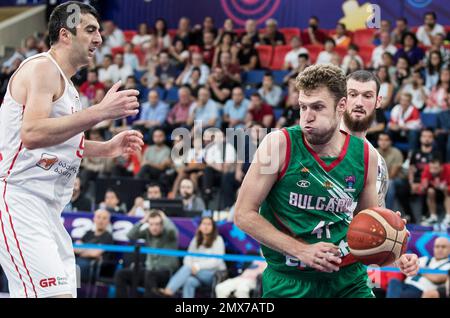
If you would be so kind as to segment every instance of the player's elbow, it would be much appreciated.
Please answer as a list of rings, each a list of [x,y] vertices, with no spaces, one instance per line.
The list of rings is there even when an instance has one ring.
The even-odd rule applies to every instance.
[[[242,209],[237,206],[236,205],[235,212],[233,218],[234,224],[239,228],[243,230],[245,230],[245,226],[247,223],[245,220],[245,214]]]
[[[26,149],[31,150],[32,150],[36,149],[40,147],[38,139],[34,133],[29,129],[23,129],[22,128],[20,137],[23,145]]]

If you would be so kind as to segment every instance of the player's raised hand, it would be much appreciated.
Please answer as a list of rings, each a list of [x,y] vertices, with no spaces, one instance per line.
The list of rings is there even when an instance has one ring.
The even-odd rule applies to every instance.
[[[125,90],[119,91],[119,90],[123,82],[119,81],[113,85],[106,94],[102,101],[97,105],[93,106],[99,108],[100,114],[103,118],[102,120],[118,119],[130,116],[133,116],[138,114],[139,103],[137,97],[139,95],[139,91],[132,89]]]
[[[308,266],[322,272],[326,272],[330,273],[339,270],[339,267],[335,264],[340,264],[342,261],[340,255],[339,248],[333,244],[324,242],[320,242],[314,244],[306,245],[298,256],[299,259]]]
[[[129,131],[124,131],[118,134],[111,139],[108,143],[108,147],[111,153],[110,157],[115,157],[120,156],[124,154],[132,154],[141,151],[144,144],[143,140],[143,136],[140,132],[133,130],[127,130]]]

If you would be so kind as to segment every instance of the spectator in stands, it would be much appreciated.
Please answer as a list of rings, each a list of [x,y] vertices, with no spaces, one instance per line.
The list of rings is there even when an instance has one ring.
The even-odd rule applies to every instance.
[[[428,90],[432,90],[434,86],[436,86],[439,80],[439,76],[443,65],[443,62],[442,57],[440,52],[435,50],[433,50],[429,52],[427,64],[425,71],[425,86],[426,86]]]
[[[217,258],[207,258],[201,257],[185,256],[183,260],[183,266],[170,279],[166,287],[157,291],[162,295],[172,297],[181,288],[183,289],[182,298],[195,298],[195,289],[203,285],[211,286],[216,271],[226,270],[225,262],[221,259]],[[216,224],[211,217],[204,217],[201,221],[194,237],[188,247],[188,252],[193,253],[224,255],[225,251],[225,247],[223,239],[218,233]]]
[[[143,56],[143,66],[147,66],[147,68],[148,68],[150,64],[154,64],[156,68],[156,66],[158,62],[158,58],[159,54],[161,51],[158,45],[156,38],[152,36],[149,41],[144,42],[141,46],[141,53]]]
[[[131,209],[128,213],[127,215],[129,216],[144,217],[145,215],[148,211],[148,207],[145,202],[146,201],[154,199],[158,199],[162,198],[162,194],[161,189],[159,184],[157,183],[151,182],[147,187],[147,189],[145,195],[139,196],[135,198],[133,207]]]
[[[217,38],[218,38],[216,44],[218,44],[224,33],[228,33],[231,35],[232,39],[231,43],[236,43],[238,39],[237,34],[234,30],[234,27],[233,20],[228,18],[224,20],[223,28],[220,29]]]
[[[408,142],[408,149],[411,151],[416,149],[418,144],[419,131],[422,126],[419,110],[411,104],[412,100],[412,95],[408,93],[403,93],[400,97],[399,103],[392,110],[390,117],[390,121],[388,125],[388,131],[391,137],[394,142]]]
[[[178,72],[175,66],[170,63],[169,55],[165,52],[160,52],[158,63],[156,67],[155,74],[158,79],[156,83],[162,88],[167,90],[171,89],[175,82]]]
[[[112,48],[117,47],[123,46],[125,42],[125,38],[123,32],[115,25],[113,21],[104,21],[102,25],[102,35],[105,39],[105,45],[112,49]]]
[[[217,36],[218,32],[215,26],[214,19],[210,16],[206,16],[203,21],[202,27],[201,25],[196,25],[194,26],[192,31],[195,45],[202,46],[204,46],[205,42],[204,41],[204,35],[207,33],[212,33],[212,36],[214,40]],[[205,59],[206,63],[207,59]]]
[[[287,53],[284,59],[284,69],[289,70],[295,69],[298,68],[299,64],[299,54],[309,54],[308,50],[304,47],[302,45],[301,39],[297,36],[292,37],[290,44],[292,49],[292,50]]]
[[[403,282],[397,279],[390,280],[387,291],[386,298],[421,298],[422,294],[427,292],[436,290],[437,288],[447,280],[448,275],[444,274],[419,274],[413,277],[407,277],[405,281]],[[439,237],[434,242],[433,257],[425,256],[419,258],[419,267],[422,269],[436,269],[445,271],[450,269],[450,263],[449,259],[450,251],[450,245],[448,239],[445,237]]]
[[[139,196],[135,198],[133,207],[131,209],[128,213],[128,216],[144,217],[145,215],[148,211],[148,207],[146,207],[144,201],[147,201],[157,199],[161,199],[163,196],[161,189],[161,187],[158,183],[152,182],[147,187],[146,192],[144,196]]]
[[[414,70],[412,73],[412,77],[408,79],[403,81],[402,85],[399,89],[396,96],[395,101],[399,102],[401,94],[408,93],[412,95],[412,102],[413,106],[420,110],[424,108],[430,92],[424,85],[424,81],[421,74],[420,70]]]
[[[184,178],[180,183],[180,187],[179,191],[180,193],[179,197],[183,200],[183,206],[185,211],[193,211],[193,212],[205,210],[205,204],[202,198],[196,194],[195,186],[192,180],[188,178]]]
[[[254,47],[250,36],[244,35],[241,40],[241,45],[238,52],[236,57],[233,63],[240,65],[241,69],[246,72],[260,68],[258,52]]]
[[[220,56],[220,60],[217,67],[221,68],[224,72],[225,80],[231,84],[237,84],[241,83],[241,78],[240,74],[241,70],[238,63],[233,63],[233,58],[236,62],[237,60],[238,49],[237,46],[233,46],[231,53],[227,52],[223,52]]]
[[[201,88],[206,86],[200,84],[201,72],[200,68],[195,67],[192,71],[191,73],[191,77],[189,79],[188,83],[184,85],[184,86],[189,88],[191,92],[193,97],[196,99],[198,98],[198,92],[200,89]]]
[[[90,212],[92,208],[92,204],[91,200],[88,199],[83,192],[81,186],[81,181],[79,177],[76,177],[74,184],[74,186],[72,196],[70,201],[66,206],[64,210],[66,211],[75,212],[81,211],[86,212]]]
[[[387,67],[389,75],[392,81],[395,79],[397,69],[394,63],[394,58],[392,54],[388,52],[384,52],[382,56],[382,64],[379,66],[383,66]]]
[[[183,70],[187,65],[185,65],[189,60],[190,54],[182,40],[178,39],[179,40],[174,40],[174,45],[170,47],[168,51],[170,55],[171,59],[172,62],[176,65],[179,70]]]
[[[426,12],[424,15],[424,25],[419,27],[416,34],[418,41],[422,44],[426,46],[431,46],[432,42],[432,37],[440,33],[445,34],[445,30],[443,26],[437,23],[437,17],[435,12]]]
[[[189,117],[189,111],[193,102],[190,89],[187,87],[181,87],[178,91],[178,101],[171,109],[168,115],[167,120],[168,125],[167,130],[170,133],[174,129],[181,126],[186,125]]]
[[[117,68],[118,69],[114,70],[113,81],[114,83],[118,81],[118,80],[122,80],[122,84],[123,82],[124,84],[129,76],[134,76],[134,74],[133,70],[131,66],[124,63],[124,58],[123,54],[116,54],[114,58],[114,65],[118,66],[117,67]],[[118,77],[114,77],[114,75],[116,76]]]
[[[169,106],[164,102],[160,100],[159,94],[157,90],[151,90],[148,94],[148,101],[141,105],[140,118],[132,124],[134,127],[139,129],[144,132],[144,135],[153,135],[153,130],[157,127],[162,126],[165,121],[169,111]]]
[[[380,133],[378,140],[378,146],[377,150],[384,159],[386,163],[388,171],[389,181],[389,186],[388,191],[386,195],[386,206],[388,209],[392,209],[394,204],[395,196],[395,188],[394,184],[396,179],[401,177],[401,167],[403,163],[403,156],[401,152],[396,148],[392,146],[392,141],[388,133]]]
[[[276,125],[276,128],[291,127],[291,126],[299,124],[300,114],[298,103],[298,98],[299,96],[297,91],[293,91],[295,92],[291,92],[287,99],[283,112]]]
[[[401,17],[396,19],[396,25],[394,29],[392,30],[391,35],[392,43],[395,45],[400,45],[403,37],[405,33],[410,32],[408,26],[408,22],[406,18],[405,17]]]
[[[440,275],[438,283],[441,283],[437,289],[433,289],[427,290],[422,293],[422,298],[450,298],[450,274],[447,276],[444,284],[442,284],[443,277]],[[445,255],[450,255],[450,243],[447,237],[438,237],[434,243],[434,259],[439,260],[445,261]],[[442,268],[448,268],[448,262],[438,267],[441,270],[446,270]],[[432,281],[433,283],[437,283],[433,278]]]
[[[167,27],[167,23],[163,18],[159,18],[155,20],[153,36],[155,37],[157,44],[160,50],[168,49],[171,46],[172,42],[170,35],[168,33]]]
[[[379,29],[375,29],[375,31],[373,35],[373,39],[372,43],[377,46],[381,44],[381,40],[380,37],[381,33],[386,32],[390,36],[391,32],[391,23],[389,20],[383,19],[380,23],[380,27]],[[393,44],[391,36],[389,40],[391,44]]]
[[[283,79],[283,84],[288,84],[289,86],[289,82],[291,79],[295,79],[297,75],[303,71],[304,69],[310,65],[309,55],[304,53],[300,53],[297,58],[298,62],[298,67],[291,70]]]
[[[267,71],[264,75],[263,79],[262,86],[258,91],[259,95],[263,98],[264,103],[265,103],[272,107],[278,107],[283,97],[283,92],[280,86],[279,86],[274,83],[274,79],[272,73]]]
[[[111,168],[111,161],[109,158],[105,158],[85,157],[82,162],[81,165],[82,168],[79,175],[81,182],[81,187],[84,189],[88,189],[88,185],[89,181],[93,181],[99,177],[108,174]],[[93,129],[88,132],[89,140],[101,142],[105,141],[101,131],[97,129]]]
[[[173,40],[174,42],[178,40],[182,41],[185,47],[189,47],[193,42],[192,34],[190,28],[190,20],[185,17],[181,17],[179,21],[175,36]]]
[[[105,44],[105,40],[103,36],[102,37],[102,42],[100,46],[95,51],[95,61],[92,61],[96,64],[93,66],[97,67],[103,65],[103,61],[105,56],[108,55],[112,55],[112,52],[110,47]],[[92,68],[94,67],[89,67],[89,69]]]
[[[246,99],[242,88],[238,86],[233,89],[232,92],[231,98],[225,103],[223,115],[223,121],[226,125],[226,128],[245,128],[245,121],[247,113],[248,108],[250,101]]]
[[[377,70],[376,74],[380,81],[380,87],[379,94],[382,98],[382,102],[381,103],[380,108],[384,110],[390,108],[393,102],[394,94],[394,85],[392,84],[390,76],[388,70],[386,66],[380,66]]]
[[[385,130],[387,122],[385,115],[384,110],[380,108],[376,108],[378,109],[375,109],[375,117],[372,123],[368,129],[366,135],[366,139],[374,146],[378,145],[377,144],[378,138],[380,133],[385,132]]]
[[[336,46],[347,48],[350,44],[352,39],[348,36],[346,26],[344,23],[338,23],[336,27],[336,32],[332,37],[335,42]]]
[[[258,45],[260,41],[260,37],[258,32],[257,27],[256,21],[252,19],[248,19],[245,23],[245,31],[242,36],[246,36],[250,37],[251,42],[253,47],[255,47],[255,45]]]
[[[112,235],[109,231],[110,223],[110,212],[104,209],[100,209],[95,211],[93,219],[94,224],[94,228],[86,232],[81,239],[76,242],[78,244],[99,244],[110,245],[114,244]],[[93,263],[102,259],[106,260],[111,258],[111,254],[99,249],[75,249],[74,252],[76,256],[76,263],[80,269],[81,282],[88,282],[89,278],[90,270],[95,268]]]
[[[416,224],[420,222],[422,213],[421,211],[416,211],[419,212],[414,214],[410,203],[419,199],[422,201],[421,190],[420,192],[421,176],[426,165],[435,157],[441,157],[440,152],[433,148],[434,137],[432,129],[422,129],[420,137],[420,148],[412,152],[409,158],[408,177],[395,185],[396,189],[396,195],[406,215],[410,216],[410,223]]]
[[[359,70],[362,70],[363,68],[362,64],[360,62],[357,58],[351,58],[349,61],[348,67],[346,73],[346,75],[348,75]]]
[[[219,117],[218,107],[217,103],[213,100],[211,98],[209,90],[206,88],[200,88],[198,95],[198,99],[191,106],[189,112],[189,117],[187,121],[187,126],[193,126],[195,121],[198,121],[194,124],[199,125],[203,128],[212,127],[217,127],[220,122]]]
[[[427,199],[427,204],[429,216],[422,224],[425,225],[434,225],[438,222],[437,203],[443,201],[444,207],[446,213],[442,223],[447,228],[450,224],[450,164],[443,163],[441,158],[435,157],[424,168],[421,178],[420,193],[425,194]]]
[[[238,161],[236,166],[235,181],[235,187],[239,187],[243,180],[253,160],[256,151],[260,143],[263,139],[267,133],[267,129],[263,127],[260,123],[256,122],[252,122],[247,129],[246,132],[251,138],[245,138],[243,148],[238,148],[237,157],[238,155]],[[245,151],[238,151],[242,149]]]
[[[99,81],[98,78],[98,73],[96,69],[90,69],[88,72],[87,77],[87,81],[83,83],[80,87],[80,91],[83,95],[87,97],[90,103],[94,100],[96,93],[96,91],[100,89],[104,91],[105,87],[104,84]]]
[[[149,31],[148,25],[145,23],[140,23],[138,27],[138,32],[137,34],[133,36],[131,43],[136,46],[140,46],[141,45],[145,42],[149,41],[152,36]]]
[[[325,41],[328,37],[325,31],[321,29],[320,29],[318,17],[314,16],[313,16],[309,19],[307,32],[303,32],[302,34],[303,38],[303,42],[305,45],[312,44],[324,44]]]
[[[422,48],[418,47],[418,42],[416,36],[410,32],[405,34],[402,40],[402,47],[399,48],[393,57],[397,60],[400,56],[405,57],[408,61],[410,67],[414,67],[417,69],[422,67],[423,63],[422,61],[425,56],[424,52]]]
[[[210,67],[211,67],[214,59],[215,53],[215,48],[214,39],[215,41],[214,34],[208,31],[203,33],[203,37],[201,49],[202,54],[204,62]]]
[[[264,103],[262,97],[257,93],[253,93],[251,96],[250,103],[248,108],[248,112],[246,120],[246,125],[250,124],[254,121],[259,122],[266,128],[270,128],[274,127],[274,116],[273,107],[270,106]]]
[[[140,163],[141,153],[137,154],[124,154],[120,156],[113,159],[113,166],[111,169],[111,177],[134,177],[140,170]]]
[[[219,67],[215,67],[212,73],[209,77],[207,83],[210,91],[211,97],[213,100],[220,104],[224,104],[227,101],[231,94],[231,90],[232,90],[234,86],[234,82],[227,77],[226,77],[225,73],[223,69]]]
[[[171,161],[170,156],[171,150],[165,143],[166,136],[163,130],[159,128],[153,130],[152,140],[153,138],[153,144],[147,147],[142,159],[141,169],[138,174],[136,178],[145,179],[149,179],[155,181],[161,181],[161,177],[163,179],[165,170],[171,166]]]
[[[183,72],[179,75],[179,80],[178,78],[177,83],[180,83],[181,85],[188,84],[189,80],[189,79],[194,68],[199,68],[201,72],[201,77],[199,81],[200,85],[205,85],[208,79],[210,73],[210,69],[207,65],[203,63],[203,57],[201,53],[193,53],[192,56],[192,64],[187,64]]]
[[[396,66],[396,71],[394,75],[393,82],[393,83],[396,87],[400,87],[405,79],[409,78],[411,74],[411,70],[410,65],[408,60],[405,56],[401,56],[397,59]]]
[[[136,223],[127,235],[130,240],[145,239],[145,246],[152,248],[169,249],[176,250],[178,247],[178,230],[172,221],[160,210],[150,210],[143,219]],[[151,254],[147,254],[145,264],[145,268],[139,271],[138,284],[145,287],[144,298],[154,297],[153,289],[165,285],[171,276],[177,269],[179,265],[178,258],[170,256]],[[116,287],[116,298],[127,298],[133,295],[131,290],[134,272],[133,268],[125,268],[116,272],[114,280]]]
[[[442,58],[442,62],[444,67],[448,67],[449,66],[450,58],[450,49],[445,46],[444,44],[445,38],[445,34],[439,33],[433,37],[433,41],[431,47],[427,50],[426,55],[428,61],[429,53],[432,51],[439,51],[440,53]]]
[[[380,45],[375,48],[372,53],[371,62],[371,66],[376,69],[381,65],[383,64],[383,62],[382,57],[385,52],[389,52],[390,54],[395,55],[397,51],[397,48],[391,42],[389,33],[385,32],[381,32],[380,35]]]
[[[114,83],[118,81],[120,77],[116,70],[118,70],[117,65],[113,64],[113,59],[112,55],[109,55],[109,54],[104,56],[102,65],[98,70],[98,80],[103,83],[107,81]]]
[[[214,56],[212,66],[213,68],[219,65],[220,65],[220,61],[222,53],[227,52],[231,54],[232,52],[232,48],[236,46],[233,42],[233,34],[228,32],[224,32],[218,39],[218,43],[216,45],[216,49],[214,53]]]
[[[217,285],[215,290],[217,298],[229,298],[234,296],[234,298],[250,298],[251,291],[255,289],[257,284],[257,280],[258,276],[262,274],[267,266],[267,261],[253,261],[250,266],[245,269],[240,275],[233,278],[230,278],[222,282]]]
[[[334,53],[335,45],[335,43],[333,39],[329,38],[325,40],[324,46],[324,50],[320,52],[317,58],[316,63],[316,64],[327,63],[331,63],[332,58]]]
[[[359,68],[363,68],[364,67],[364,63],[360,55],[359,54],[359,47],[355,44],[350,44],[348,47],[348,51],[344,58],[342,62],[341,67],[343,69],[344,73],[349,74],[353,71],[349,71],[349,67],[350,61],[355,60],[359,66]],[[355,68],[355,66],[352,67]]]
[[[271,18],[266,21],[265,25],[266,27],[265,32],[262,37],[260,43],[264,45],[269,45],[273,46],[280,45],[284,45],[286,42],[284,35],[279,31],[278,30],[278,22],[274,19]]]
[[[437,118],[437,123],[435,131],[437,143],[438,145],[438,149],[440,149],[444,152],[445,156],[445,162],[450,162],[450,138],[448,138],[450,131],[450,108],[445,111],[441,112]],[[448,103],[450,106],[450,93],[447,98],[448,99]]]
[[[111,213],[116,214],[126,214],[126,208],[125,203],[121,204],[120,199],[117,193],[117,192],[112,189],[107,189],[105,193],[104,200],[100,203],[98,208],[106,210]]]
[[[21,50],[22,55],[26,58],[30,57],[39,53],[38,51],[37,44],[37,40],[34,36],[30,36],[26,38],[24,47]]]
[[[448,109],[449,105],[448,104],[448,97],[450,90],[450,69],[441,69],[438,82],[432,89],[428,97],[424,111],[430,113],[439,113]]]
[[[219,130],[212,132],[207,130],[204,134],[204,138],[207,142],[204,152],[204,158],[206,166],[203,172],[202,181],[202,196],[208,203],[212,198],[212,189],[214,185],[220,185],[219,200],[219,210],[225,209],[231,207],[235,200],[235,193],[233,185],[236,164],[236,152],[233,146],[225,140],[223,132]]]
[[[131,43],[126,43],[124,46],[124,53],[123,57],[124,63],[125,65],[129,65],[133,71],[139,70],[140,66],[139,60],[137,56],[134,52],[134,45]]]

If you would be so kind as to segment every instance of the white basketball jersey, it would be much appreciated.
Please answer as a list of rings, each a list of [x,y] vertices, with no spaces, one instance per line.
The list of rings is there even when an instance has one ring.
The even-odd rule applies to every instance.
[[[385,207],[385,199],[389,184],[388,185],[389,180],[388,171],[386,163],[384,159],[372,144],[366,139],[366,141],[369,145],[372,148],[376,151],[378,160],[377,169],[377,177],[376,186],[378,197],[378,205],[381,207]]]
[[[12,98],[9,85],[2,105],[0,109],[0,186],[6,182],[8,186],[8,191],[14,191],[27,192],[44,200],[51,206],[60,210],[69,202],[72,195],[74,181],[78,172],[83,154],[84,144],[84,134],[80,133],[59,145],[31,150],[24,148],[20,135],[23,119],[23,115],[27,105],[20,104]],[[66,116],[82,110],[82,107],[78,93],[71,81],[67,79],[56,61],[47,53],[42,53],[29,58],[22,62],[19,68],[13,76],[21,69],[24,64],[33,59],[40,58],[49,58],[58,68],[65,82],[64,93],[59,99],[52,103],[51,118]]]

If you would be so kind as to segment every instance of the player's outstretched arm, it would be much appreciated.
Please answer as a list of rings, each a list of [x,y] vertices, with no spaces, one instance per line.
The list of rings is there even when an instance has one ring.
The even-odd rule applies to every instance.
[[[140,152],[144,144],[143,139],[143,135],[139,131],[133,130],[128,130],[120,133],[115,136],[110,140],[105,142],[101,142],[86,140],[85,143],[85,147],[83,155],[85,157],[116,157],[120,156],[124,154],[132,154],[136,152]]]
[[[259,214],[259,209],[262,203],[275,183],[281,170],[285,160],[286,146],[286,139],[284,135],[280,130],[269,134],[262,142],[255,154],[255,156],[250,168],[243,181],[236,204],[234,221],[237,226],[253,237],[262,244],[283,254],[293,256],[299,259],[307,265],[318,270],[329,272],[338,270],[338,267],[331,262],[341,263],[340,258],[336,257],[339,253],[338,248],[332,244],[323,242],[310,245],[299,241],[294,238],[283,233],[276,228]]]
[[[129,90],[118,92],[120,86],[120,82],[115,84],[108,92],[102,102],[87,109],[70,115],[56,118],[49,118],[51,111],[53,98],[59,94],[60,74],[52,62],[44,60],[38,60],[33,63],[30,70],[33,75],[33,79],[19,84],[23,84],[26,88],[26,99],[22,129],[21,130],[21,139],[25,147],[29,149],[33,149],[53,146],[64,142],[78,134],[87,130],[96,124],[104,120],[121,118],[137,114],[139,105],[137,99],[138,91],[134,90]]]

